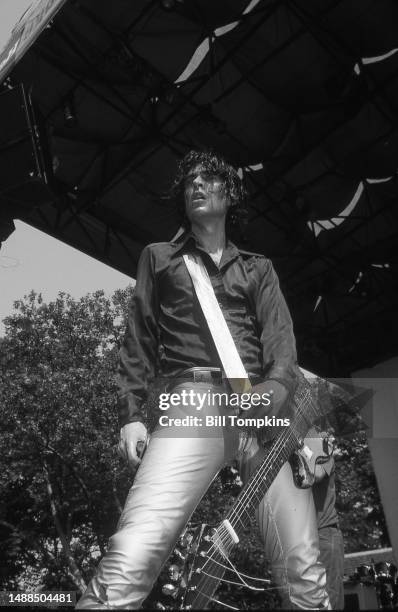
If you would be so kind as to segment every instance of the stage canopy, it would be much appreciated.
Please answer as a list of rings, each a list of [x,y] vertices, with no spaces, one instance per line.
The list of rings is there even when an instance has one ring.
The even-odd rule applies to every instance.
[[[53,169],[49,187],[29,205],[3,194],[0,201],[15,216],[134,277],[139,254],[147,243],[170,239],[180,227],[174,204],[167,196],[177,159],[190,149],[211,145],[239,168],[249,194],[247,219],[242,231],[236,231],[235,240],[248,250],[264,253],[273,260],[293,315],[301,364],[318,372],[341,375],[397,354],[397,325],[398,113],[398,3],[394,0],[128,0],[68,0],[13,69],[4,90],[21,82],[31,95],[41,129],[40,140]],[[11,155],[8,147],[0,155]]]

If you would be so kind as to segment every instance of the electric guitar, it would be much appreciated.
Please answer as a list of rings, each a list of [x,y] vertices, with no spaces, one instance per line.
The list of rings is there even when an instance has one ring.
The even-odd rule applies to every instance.
[[[183,554],[177,548],[173,557],[177,562],[169,566],[169,582],[163,586],[163,591],[173,602],[171,607],[159,604],[158,609],[205,609],[228,568],[229,557],[233,548],[237,545],[247,523],[254,521],[257,508],[285,462],[289,460],[295,451],[300,450],[298,463],[292,470],[302,481],[300,486],[310,486],[310,482],[315,476],[315,467],[318,461],[329,461],[331,450],[329,441],[325,443],[321,438],[312,438],[305,441],[305,437],[314,422],[320,417],[328,413],[332,407],[327,381],[323,381],[325,388],[322,394],[318,386],[316,401],[310,384],[301,379],[293,399],[295,406],[290,424],[273,442],[267,453],[242,490],[222,522],[215,527],[204,524],[198,526],[193,530],[186,530],[179,541],[185,549]],[[183,564],[178,563],[178,558]]]

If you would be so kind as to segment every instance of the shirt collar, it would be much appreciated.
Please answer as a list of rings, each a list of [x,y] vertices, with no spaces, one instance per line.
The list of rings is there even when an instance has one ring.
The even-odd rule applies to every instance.
[[[182,234],[175,239],[172,243],[175,247],[175,252],[180,253],[185,247],[194,246],[198,249],[203,251],[203,248],[199,245],[195,236],[190,230],[188,230]],[[239,256],[239,251],[235,244],[227,238],[227,244],[225,249],[224,249],[220,263],[220,268],[233,260]]]
[[[176,248],[175,249],[176,252],[180,252],[190,240],[193,240],[195,245],[196,243],[195,238],[191,231],[187,230],[186,231],[179,235],[176,239],[172,241],[172,245]]]

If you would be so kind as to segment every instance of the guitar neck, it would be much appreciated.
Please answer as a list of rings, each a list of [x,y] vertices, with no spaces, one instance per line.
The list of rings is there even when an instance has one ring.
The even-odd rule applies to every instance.
[[[284,464],[296,449],[300,447],[301,440],[305,435],[311,424],[308,414],[313,408],[310,396],[303,390],[300,399],[300,408],[291,421],[290,425],[283,432],[277,436],[265,458],[257,468],[243,488],[232,507],[225,518],[239,538],[241,536],[247,524],[255,518],[255,514],[259,504],[262,500]]]
[[[299,445],[297,438],[293,435],[283,431],[276,439],[272,445],[265,459],[253,474],[240,493],[226,517],[236,534],[240,537],[246,527],[255,517],[256,510],[273,482],[278,474],[282,466],[289,458],[293,452]]]

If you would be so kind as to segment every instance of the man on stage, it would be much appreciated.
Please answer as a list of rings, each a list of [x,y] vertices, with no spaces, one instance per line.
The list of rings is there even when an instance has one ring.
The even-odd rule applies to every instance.
[[[185,525],[213,479],[226,462],[238,457],[243,480],[247,480],[256,463],[259,452],[258,438],[230,424],[214,427],[199,427],[200,421],[186,420],[186,427],[157,425],[141,461],[140,453],[147,444],[148,434],[141,409],[155,376],[167,378],[167,392],[182,397],[193,391],[194,399],[188,404],[177,401],[167,409],[167,417],[181,420],[186,417],[227,416],[234,413],[230,407],[202,399],[231,391],[206,319],[196,294],[183,255],[190,254],[201,258],[241,360],[251,380],[252,392],[271,400],[246,410],[244,417],[285,416],[284,410],[296,387],[299,374],[291,319],[271,262],[263,256],[240,250],[228,240],[228,221],[244,197],[241,180],[233,167],[215,154],[191,151],[180,163],[173,191],[181,204],[186,232],[176,241],[149,245],[142,252],[119,367],[120,449],[132,466],[139,467],[114,536],[110,539],[109,548],[87,590],[77,607],[103,609],[138,609],[145,599]],[[285,463],[259,506],[258,521],[266,553],[285,608],[326,609],[330,606],[326,586],[325,569],[319,560],[319,546],[315,508],[311,489],[300,489],[294,486],[290,464]]]

